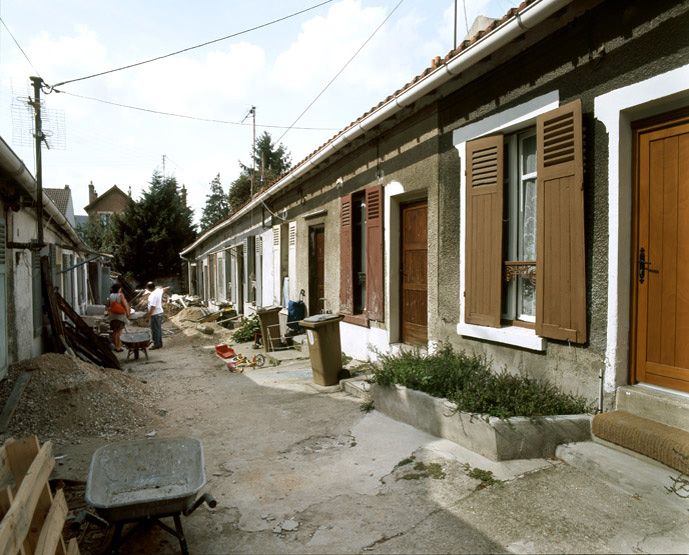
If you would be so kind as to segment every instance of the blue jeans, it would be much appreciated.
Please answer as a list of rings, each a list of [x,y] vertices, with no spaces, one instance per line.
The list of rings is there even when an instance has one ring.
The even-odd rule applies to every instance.
[[[162,330],[163,314],[151,315],[150,323],[153,345],[158,348],[162,348]]]

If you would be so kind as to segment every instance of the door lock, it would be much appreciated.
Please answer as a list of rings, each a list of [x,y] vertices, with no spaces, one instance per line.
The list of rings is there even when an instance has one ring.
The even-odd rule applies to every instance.
[[[646,256],[645,249],[642,247],[639,254],[639,283],[644,283],[646,271],[651,272],[650,265],[651,267],[651,262],[646,260]]]

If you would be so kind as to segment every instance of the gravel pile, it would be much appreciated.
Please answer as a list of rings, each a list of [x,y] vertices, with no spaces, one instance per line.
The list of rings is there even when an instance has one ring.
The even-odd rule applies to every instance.
[[[31,378],[20,399],[5,436],[23,437],[35,433],[42,440],[71,440],[82,437],[112,437],[128,435],[156,425],[159,421],[155,408],[157,401],[156,396],[145,383],[120,371],[99,367],[64,354],[49,353],[11,366],[9,377],[0,384],[0,407],[4,405],[18,376],[25,371],[31,372]]]

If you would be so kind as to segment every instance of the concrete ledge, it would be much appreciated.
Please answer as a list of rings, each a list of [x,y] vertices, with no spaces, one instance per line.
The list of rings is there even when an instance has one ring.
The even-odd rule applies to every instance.
[[[390,387],[373,384],[371,390],[375,408],[393,419],[404,422],[433,435],[450,440],[495,461],[534,458],[553,458],[558,445],[565,443],[590,440],[591,415],[571,415],[530,418],[516,417],[505,420],[466,413],[456,412],[456,405],[445,399],[439,399],[422,392],[399,386]]]

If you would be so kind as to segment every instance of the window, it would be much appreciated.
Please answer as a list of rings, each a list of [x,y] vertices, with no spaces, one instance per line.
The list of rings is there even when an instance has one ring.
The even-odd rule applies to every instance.
[[[465,323],[500,328],[505,322],[524,325],[534,324],[537,335],[579,343],[586,342],[586,305],[584,239],[583,163],[581,101],[576,101],[539,116],[535,131],[529,128],[511,136],[493,135],[468,142],[466,146],[467,169],[465,271]]]
[[[110,221],[112,213],[110,212],[100,212],[98,213],[100,225],[104,227],[107,227]]]
[[[535,271],[536,265],[536,210],[536,135],[535,128],[505,138],[505,194],[507,199],[504,205],[505,216],[503,233],[506,240],[504,251],[506,255],[504,295],[502,304],[503,320],[534,323],[536,315]]]
[[[357,315],[361,317],[354,322],[367,324],[369,320],[383,321],[384,315],[383,275],[383,187],[373,186],[362,191],[342,197],[340,250],[341,258],[340,311],[347,315]]]

